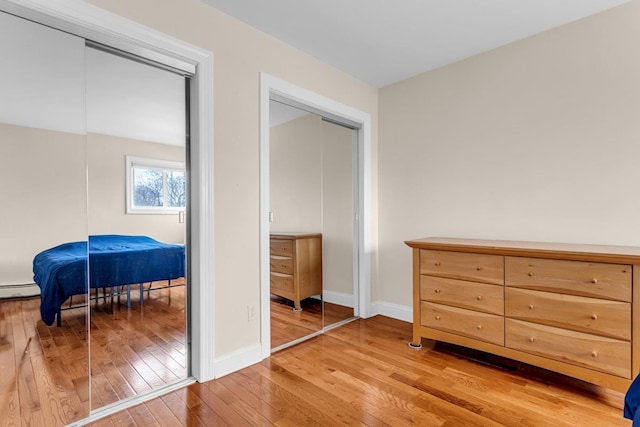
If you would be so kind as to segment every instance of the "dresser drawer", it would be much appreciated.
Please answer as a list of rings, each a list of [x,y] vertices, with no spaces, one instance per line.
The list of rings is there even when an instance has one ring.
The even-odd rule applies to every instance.
[[[289,257],[279,256],[270,256],[270,271],[275,272],[287,274],[293,274],[293,258]]]
[[[509,317],[596,334],[627,340],[631,340],[631,304],[629,303],[591,298],[537,291],[514,288],[506,288],[505,314]]]
[[[545,259],[516,257],[505,257],[505,284],[509,286],[577,295],[631,302],[632,267],[628,265]]]
[[[270,284],[272,289],[283,290],[289,292],[294,292],[294,280],[292,275],[283,274],[275,272],[271,272],[270,277]]]
[[[270,255],[293,257],[293,241],[289,240],[271,239],[270,242]]]
[[[504,298],[503,300],[504,287],[499,285],[492,285],[439,277],[422,275],[420,278],[420,290],[421,300],[435,302],[467,309],[471,309],[499,315],[504,314]]]
[[[427,250],[420,250],[420,274],[433,275],[443,277],[503,285],[504,281],[503,277],[504,267],[504,257],[499,255],[489,255],[447,251]]]
[[[452,307],[423,301],[421,304],[421,322],[422,326],[428,327],[459,335],[465,336],[503,346],[504,344],[504,318],[500,316]]]
[[[631,345],[628,341],[617,340],[528,322],[509,319],[505,319],[506,347],[571,364],[577,366],[584,367],[626,378],[631,378]]]

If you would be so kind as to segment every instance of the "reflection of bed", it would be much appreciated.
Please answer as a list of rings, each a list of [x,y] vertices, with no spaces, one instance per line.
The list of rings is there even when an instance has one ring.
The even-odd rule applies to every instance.
[[[624,411],[623,413],[624,417],[633,420],[633,427],[639,427],[640,425],[640,376],[636,377],[627,391],[625,395],[624,404]]]
[[[90,288],[102,288],[180,278],[185,276],[185,252],[184,245],[165,244],[146,236],[104,235],[89,236],[89,264],[87,268],[87,242],[76,242],[66,243],[39,253],[34,259],[33,264],[34,280],[41,290],[41,316],[46,325],[51,325],[64,302],[71,296],[87,293],[87,281]]]

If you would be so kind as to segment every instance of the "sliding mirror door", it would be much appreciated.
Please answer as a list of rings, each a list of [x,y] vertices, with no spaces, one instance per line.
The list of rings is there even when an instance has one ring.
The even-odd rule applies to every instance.
[[[187,378],[186,298],[187,294],[185,245],[187,197],[186,140],[186,92],[188,83],[185,77],[147,63],[92,47],[86,47],[87,94],[87,119],[89,259],[92,301],[90,319],[91,408],[97,409]]]
[[[271,348],[276,349],[318,332],[327,326],[353,317],[354,295],[354,219],[356,163],[354,131],[327,121],[320,116],[276,101],[270,100],[270,224]]]
[[[0,419],[10,425],[64,425],[89,415],[89,382],[87,316],[87,212],[85,116],[84,49],[83,39],[0,12],[0,197],[2,201],[2,220],[0,224]]]
[[[357,178],[357,131],[325,120],[321,121],[322,148],[322,184],[323,228],[323,326],[327,327],[353,317],[356,294],[354,292],[357,275],[357,237],[354,225],[354,217],[356,210]]]

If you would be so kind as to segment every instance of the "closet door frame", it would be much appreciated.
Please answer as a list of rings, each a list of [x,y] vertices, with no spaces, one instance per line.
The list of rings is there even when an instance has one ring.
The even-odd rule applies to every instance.
[[[190,256],[189,283],[191,287],[190,310],[190,355],[191,381],[204,382],[215,378],[215,366],[210,361],[215,359],[215,316],[214,303],[215,287],[213,261],[214,257],[213,178],[213,60],[212,53],[78,0],[0,0],[0,10],[139,56],[177,68],[192,74],[190,88],[191,141],[190,160],[190,208],[191,229],[188,237]],[[148,401],[149,395],[144,395],[140,398]]]

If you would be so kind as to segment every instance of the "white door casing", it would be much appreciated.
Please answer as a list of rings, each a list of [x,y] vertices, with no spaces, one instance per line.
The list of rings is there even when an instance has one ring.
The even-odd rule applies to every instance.
[[[332,120],[355,128],[357,136],[357,165],[358,181],[356,216],[356,232],[358,239],[354,255],[354,265],[358,282],[354,281],[354,316],[365,318],[372,315],[371,304],[371,182],[371,118],[369,114],[264,73],[260,73],[260,251],[261,315],[261,350],[263,359],[271,355],[270,324],[269,220],[270,181],[269,160],[270,147],[269,142],[270,125],[269,116],[269,102],[272,98],[290,105],[314,112]]]

